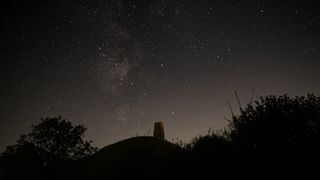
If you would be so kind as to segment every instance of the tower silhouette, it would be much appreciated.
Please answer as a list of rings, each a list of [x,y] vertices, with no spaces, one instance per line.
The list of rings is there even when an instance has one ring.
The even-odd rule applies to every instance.
[[[165,139],[164,136],[164,127],[163,122],[155,122],[154,125],[154,131],[153,136],[160,139],[164,140]]]

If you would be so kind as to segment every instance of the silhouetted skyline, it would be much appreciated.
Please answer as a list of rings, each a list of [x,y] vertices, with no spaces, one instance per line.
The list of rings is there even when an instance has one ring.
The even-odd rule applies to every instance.
[[[230,119],[231,115],[227,103],[228,99],[234,107],[238,107],[234,95],[234,89],[238,92],[242,105],[250,101],[252,89],[256,89],[253,97],[271,94],[279,95],[287,92],[290,96],[312,94],[319,95],[320,60],[320,8],[315,1],[272,1],[264,0],[232,1],[189,1],[185,2],[164,0],[136,1],[113,0],[109,1],[37,1],[26,0],[22,2],[5,1],[1,8],[1,49],[0,94],[0,151],[4,150],[5,146],[14,144],[19,135],[30,131],[30,126],[39,122],[40,118],[61,116],[76,124],[84,124],[88,129],[86,137],[93,140],[95,145],[99,147],[136,135],[152,135],[153,123],[162,120],[166,126],[166,139],[174,138],[189,139],[201,133],[206,133],[209,127],[220,128],[227,124],[225,117]]]

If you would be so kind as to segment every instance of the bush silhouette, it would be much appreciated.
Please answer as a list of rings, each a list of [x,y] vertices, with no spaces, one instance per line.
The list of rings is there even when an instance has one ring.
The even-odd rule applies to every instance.
[[[234,115],[229,122],[228,128],[220,133],[213,132],[207,135],[194,138],[190,144],[184,145],[193,153],[193,159],[192,164],[196,164],[194,167],[195,173],[204,177],[209,176],[213,173],[217,176],[225,176],[237,178],[249,178],[270,179],[279,178],[280,176],[289,177],[296,177],[297,175],[310,176],[318,176],[317,171],[319,167],[320,158],[319,154],[320,146],[320,97],[309,94],[305,96],[291,98],[287,95],[279,96],[270,96],[262,97],[253,103],[248,104],[244,109],[240,108],[240,115]]]
[[[260,174],[268,171],[269,175],[279,173],[290,175],[297,173],[306,174],[311,174],[314,169],[317,169],[319,161],[320,125],[320,97],[309,94],[305,97],[303,96],[290,98],[288,95],[278,96],[270,96],[262,97],[253,104],[248,104],[245,109],[240,109],[240,115],[233,117],[229,125],[230,129],[229,137],[238,154],[237,159],[238,162],[245,162],[251,166],[251,170]]]
[[[232,141],[248,148],[251,149],[271,148],[276,147],[277,149],[282,148],[287,148],[294,150],[311,146],[316,146],[319,142],[320,136],[320,98],[308,93],[307,97],[304,96],[291,98],[286,95],[277,97],[273,96],[261,97],[259,101],[255,101],[255,106],[249,104],[245,109],[241,111],[239,116],[234,116],[230,125]]]
[[[208,135],[203,136],[201,135],[197,137],[193,138],[193,139],[190,144],[185,145],[186,148],[193,151],[195,153],[199,155],[206,155],[205,159],[206,158],[208,158],[208,155],[206,154],[210,153],[213,155],[216,153],[220,153],[225,151],[226,149],[230,147],[230,143],[231,143],[228,138],[228,135],[225,131],[221,133],[214,132],[206,134]]]

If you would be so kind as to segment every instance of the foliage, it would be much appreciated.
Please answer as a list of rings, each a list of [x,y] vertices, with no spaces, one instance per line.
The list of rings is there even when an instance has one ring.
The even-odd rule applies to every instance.
[[[65,120],[60,117],[55,118],[49,118],[41,119],[41,122],[39,124],[32,126],[32,130],[29,134],[23,135],[21,137],[14,146],[8,146],[6,150],[1,156],[13,156],[20,152],[24,147],[28,146],[32,146],[34,151],[40,156],[45,163],[56,162],[70,160],[76,160],[85,157],[94,153],[97,149],[91,146],[91,141],[85,141],[83,138],[84,134],[87,129],[82,125],[73,126],[70,122]]]
[[[300,175],[305,175],[318,176],[316,172],[320,158],[319,154],[320,146],[320,98],[312,94],[307,94],[307,97],[303,96],[289,97],[288,95],[278,96],[272,96],[260,97],[260,99],[254,102],[254,106],[250,103],[243,109],[240,108],[240,114],[233,117],[229,125],[230,129],[229,136],[233,147],[234,161],[239,168],[237,168],[238,172],[246,172],[250,174],[256,173],[256,177],[262,174],[268,174],[271,180],[281,174],[285,176],[291,175],[293,177]]]
[[[200,135],[192,139],[191,142],[184,145],[185,148],[194,151],[200,151],[198,152],[205,151],[218,150],[218,149],[229,145],[230,143],[229,139],[228,138],[228,132],[225,130],[217,130],[215,131],[210,128],[209,127],[208,133],[205,135]]]
[[[233,120],[230,124],[231,132],[230,136],[233,142],[251,149],[268,148],[276,147],[278,149],[283,148],[295,150],[312,146],[316,147],[319,144],[320,136],[319,132],[320,128],[320,97],[317,97],[309,93],[306,98],[305,96],[291,98],[287,95],[280,96],[278,97],[274,96],[260,97],[260,101],[255,101],[255,106],[248,104],[246,108],[240,112],[240,116],[233,116]]]
[[[214,169],[216,174],[224,175],[233,172],[233,177],[248,177],[260,179],[261,175],[268,179],[274,179],[280,175],[287,176],[285,177],[308,174],[309,176],[319,175],[316,173],[319,166],[320,158],[319,152],[320,148],[320,98],[312,94],[305,96],[289,97],[288,95],[278,96],[271,96],[261,97],[253,103],[249,103],[245,108],[240,108],[240,114],[236,115],[232,114],[232,120],[229,121],[229,129],[216,132],[208,133],[208,135],[195,137],[186,147],[190,149],[193,155],[192,164],[199,164],[194,167],[196,172],[209,173]]]

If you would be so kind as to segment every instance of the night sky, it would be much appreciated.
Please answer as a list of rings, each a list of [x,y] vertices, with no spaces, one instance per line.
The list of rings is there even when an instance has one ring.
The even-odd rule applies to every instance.
[[[320,6],[314,1],[301,0],[281,1],[262,0],[230,1],[223,0],[207,1],[138,0],[134,1],[108,0],[56,1],[52,0],[42,1],[27,0],[11,1],[1,3],[0,104],[0,152],[8,145],[13,145],[20,135],[31,131],[31,125],[39,123],[41,118],[57,116],[61,116],[75,124],[84,124],[88,129],[85,138],[94,140],[94,145],[100,147],[137,135],[152,135],[154,121],[163,121],[167,140],[177,138],[187,140],[202,133],[206,133],[209,127],[216,129],[225,127],[231,116],[227,100],[236,111],[238,106],[234,93],[236,89],[242,105],[249,103],[251,96],[278,95],[287,93],[291,96],[311,94],[320,95]]]

